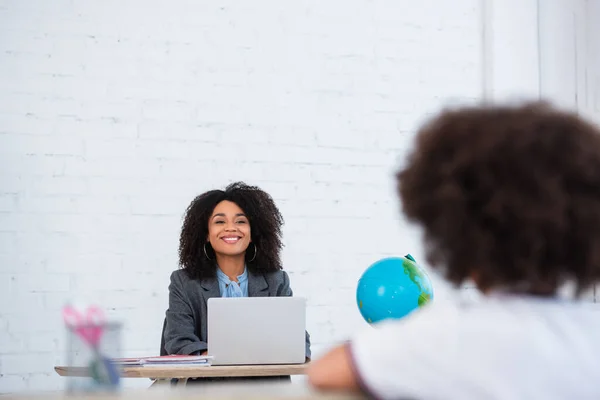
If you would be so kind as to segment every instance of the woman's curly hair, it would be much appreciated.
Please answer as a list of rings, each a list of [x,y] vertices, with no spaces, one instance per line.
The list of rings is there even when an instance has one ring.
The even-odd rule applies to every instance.
[[[216,267],[213,255],[209,261],[204,252],[204,247],[208,234],[208,222],[217,204],[225,200],[235,203],[242,209],[248,218],[251,230],[252,243],[256,248],[256,256],[253,250],[246,251],[246,260],[247,268],[253,272],[268,272],[282,269],[280,254],[282,247],[282,232],[283,218],[274,201],[270,195],[257,187],[247,185],[242,182],[236,182],[227,186],[225,190],[211,190],[196,197],[187,208],[180,236],[179,255],[179,263],[192,279],[200,279],[216,276]]]
[[[575,283],[577,296],[600,280],[600,130],[573,113],[555,109],[549,104],[541,102],[509,106],[470,107],[445,111],[425,124],[417,135],[416,147],[409,157],[407,166],[397,173],[398,191],[405,216],[424,227],[427,258],[434,268],[441,268],[449,282],[458,285],[472,278],[481,290],[498,289],[551,297],[563,283]]]

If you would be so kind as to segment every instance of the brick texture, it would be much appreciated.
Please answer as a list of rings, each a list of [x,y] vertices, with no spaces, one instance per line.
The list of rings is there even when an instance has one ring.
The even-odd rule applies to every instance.
[[[480,0],[433,1],[371,0],[276,2],[114,0],[0,1],[0,185],[0,392],[61,389],[65,383],[51,368],[64,361],[65,335],[59,308],[68,300],[99,302],[113,318],[124,322],[124,355],[157,354],[167,297],[168,276],[177,266],[178,235],[184,209],[196,194],[240,179],[261,186],[275,197],[286,219],[284,260],[295,294],[308,297],[308,325],[315,353],[365,327],[355,304],[355,281],[370,263],[386,255],[411,253],[422,259],[418,232],[401,219],[391,177],[410,144],[413,130],[423,117],[447,101],[473,101],[482,93]],[[127,385],[148,386],[147,380],[127,380]]]

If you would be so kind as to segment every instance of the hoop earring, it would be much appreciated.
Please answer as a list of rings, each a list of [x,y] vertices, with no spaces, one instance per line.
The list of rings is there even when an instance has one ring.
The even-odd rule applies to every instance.
[[[205,241],[203,248],[203,249],[205,256],[207,259],[212,261],[212,259],[208,256],[206,248],[206,243]]]
[[[253,262],[255,260],[257,253],[257,247],[254,243],[254,247],[255,251],[253,257],[249,260],[247,261],[249,262]]]

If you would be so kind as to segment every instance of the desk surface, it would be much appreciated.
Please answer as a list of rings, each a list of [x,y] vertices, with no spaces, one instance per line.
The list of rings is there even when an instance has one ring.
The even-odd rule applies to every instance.
[[[0,395],[0,400],[23,400],[27,399],[36,400],[118,400],[195,400],[199,399],[222,400],[307,400],[311,399],[318,400],[362,400],[366,397],[357,394],[340,392],[326,392],[316,391],[304,384],[283,383],[265,384],[252,383],[238,384],[209,384],[196,385],[192,388],[176,389],[149,389],[122,391],[116,394],[87,394],[59,392],[55,393],[33,393],[10,395]]]
[[[227,377],[260,376],[297,375],[301,375],[305,374],[308,363],[303,364],[269,365],[229,366],[176,367],[126,367],[122,368],[122,377],[129,378],[186,378],[209,377]],[[57,366],[53,369],[61,376],[65,376],[82,377],[89,376],[87,367],[77,367]]]

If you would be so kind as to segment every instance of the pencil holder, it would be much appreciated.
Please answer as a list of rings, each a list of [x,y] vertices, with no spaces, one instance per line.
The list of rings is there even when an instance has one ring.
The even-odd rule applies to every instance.
[[[78,320],[67,323],[66,360],[70,372],[67,378],[67,392],[113,392],[119,390],[121,381],[120,368],[112,360],[120,357],[122,353],[121,345],[122,329],[122,323],[104,321],[96,322],[89,319]]]

